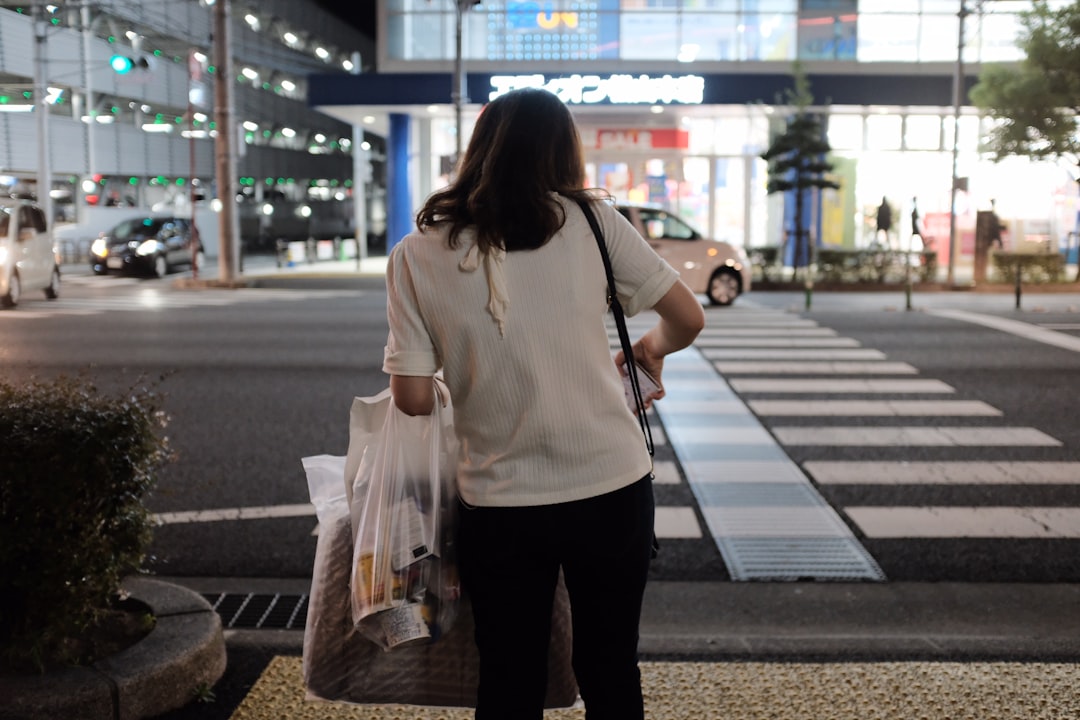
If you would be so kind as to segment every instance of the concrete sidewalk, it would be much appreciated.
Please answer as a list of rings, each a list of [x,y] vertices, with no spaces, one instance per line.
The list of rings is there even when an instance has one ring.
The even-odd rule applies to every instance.
[[[1080,718],[1080,586],[1060,584],[863,583],[754,583],[653,582],[648,586],[641,629],[642,677],[649,720],[761,720],[959,720],[1052,720]],[[380,705],[360,706],[305,701],[301,665],[303,631],[227,630],[228,668],[212,704],[192,703],[160,720],[381,719],[466,720],[472,711]],[[306,580],[187,578],[164,578],[198,591],[306,593]],[[583,720],[583,709],[545,712],[547,720]]]

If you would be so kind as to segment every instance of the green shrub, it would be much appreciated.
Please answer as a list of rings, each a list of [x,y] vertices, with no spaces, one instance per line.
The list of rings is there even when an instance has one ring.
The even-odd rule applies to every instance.
[[[913,280],[928,282],[935,280],[937,272],[937,253],[932,251],[910,252],[887,249],[868,249],[858,250],[843,248],[822,248],[817,251],[817,267],[820,278],[825,281],[839,283],[904,283],[907,278],[905,263],[914,262],[911,268]]]
[[[138,569],[151,538],[152,520],[142,501],[159,466],[168,458],[168,442],[162,433],[166,421],[157,396],[146,388],[133,388],[120,397],[106,397],[90,384],[64,378],[54,381],[37,381],[17,387],[0,381],[0,644],[3,666],[43,670],[48,666],[81,661],[71,643],[106,614],[124,575]]]
[[[761,279],[767,282],[772,281],[772,272],[777,266],[780,254],[780,248],[777,246],[760,246],[748,249],[748,254],[751,262],[752,268],[757,269]]]
[[[998,278],[1007,283],[1015,283],[1017,268],[1021,269],[1021,282],[1034,283],[1057,282],[1061,280],[1064,272],[1064,257],[1057,253],[1014,253],[997,251],[992,254],[992,260]]]

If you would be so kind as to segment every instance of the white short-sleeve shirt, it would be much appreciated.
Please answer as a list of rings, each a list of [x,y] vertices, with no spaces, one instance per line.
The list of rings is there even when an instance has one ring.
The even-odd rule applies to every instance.
[[[499,269],[462,270],[462,263],[474,243],[471,231],[463,232],[457,249],[448,248],[448,225],[408,234],[391,254],[387,272],[389,334],[383,369],[390,375],[431,376],[441,367],[453,401],[455,430],[462,444],[457,483],[464,502],[480,506],[518,506],[552,504],[593,497],[627,486],[650,472],[651,464],[639,426],[625,402],[620,377],[613,361],[605,325],[607,284],[599,249],[584,214],[572,201],[553,195],[566,212],[566,224],[539,249],[506,253]],[[607,242],[620,299],[628,316],[654,306],[675,283],[679,275],[652,250],[625,218],[607,203],[592,205]],[[503,274],[506,303],[502,330],[488,307],[492,292],[488,275],[495,271]]]

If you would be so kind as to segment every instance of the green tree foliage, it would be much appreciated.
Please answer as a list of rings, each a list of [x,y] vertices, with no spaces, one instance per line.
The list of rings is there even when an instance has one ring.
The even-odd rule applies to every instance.
[[[795,88],[787,91],[788,104],[796,110],[787,123],[784,132],[774,138],[770,146],[760,157],[769,162],[768,193],[795,191],[795,246],[800,265],[809,265],[809,235],[804,221],[805,195],[809,189],[838,189],[839,185],[826,177],[834,166],[825,159],[831,148],[825,137],[820,118],[807,112],[813,101],[809,80],[797,62],[793,71]]]
[[[1052,11],[1045,0],[1036,0],[1031,10],[1021,14],[1021,30],[1017,43],[1027,57],[1017,65],[990,65],[983,70],[977,84],[971,91],[971,99],[984,112],[999,121],[990,133],[986,147],[999,159],[1009,155],[1020,155],[1041,158],[1063,158],[1077,167],[1076,178],[1080,183],[1080,39],[1080,1]]]

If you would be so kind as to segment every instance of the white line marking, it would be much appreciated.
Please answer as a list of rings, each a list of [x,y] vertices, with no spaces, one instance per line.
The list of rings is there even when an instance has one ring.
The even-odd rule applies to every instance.
[[[901,393],[944,394],[956,392],[952,387],[938,380],[928,379],[899,379],[891,380],[869,379],[732,379],[729,384],[736,392],[747,393],[841,393],[854,394]]]
[[[723,360],[712,363],[719,372],[727,374],[790,375],[860,375],[918,375],[918,370],[907,363],[878,361],[861,362],[825,361],[795,361],[787,362],[765,361],[728,361]]]
[[[996,329],[1020,337],[1076,352],[1080,352],[1080,338],[1068,335],[1027,323],[1009,319],[958,310],[927,310],[929,314],[973,323]]]
[[[844,511],[862,530],[869,538],[1080,538],[1080,508],[1028,507],[845,507]]]
[[[860,343],[852,338],[834,337],[732,337],[722,336],[715,338],[707,338],[703,340],[699,337],[694,344],[700,348],[738,347],[775,348],[855,348],[860,347]]]
[[[658,506],[655,511],[654,530],[658,539],[695,539],[703,537],[702,532],[693,508],[687,507]]]
[[[162,525],[173,524],[227,521],[312,516],[315,516],[315,507],[309,503],[287,505],[233,508],[161,513],[154,515],[155,522]]]
[[[1062,446],[1061,442],[1033,428],[1024,427],[840,427],[774,427],[773,432],[781,444],[799,446],[928,446],[998,446],[1002,447],[1025,446]]]
[[[1032,485],[1055,484],[1080,485],[1080,462],[994,462],[990,461],[924,462],[864,462],[812,461],[804,463],[804,468],[820,484],[906,485],[911,484],[944,485],[999,485],[1003,484]]]
[[[747,403],[758,416],[903,416],[1003,416],[1001,411],[981,401],[947,400],[752,400]]]
[[[775,317],[764,315],[757,317],[734,317],[729,319],[721,318],[715,314],[706,317],[706,332],[723,328],[752,327],[765,327],[775,332],[789,329],[810,328],[818,327],[816,322],[811,320],[791,319],[790,317],[780,316]]]
[[[779,331],[773,328],[765,327],[741,327],[705,328],[699,335],[696,341],[719,339],[737,337],[817,337],[821,338],[834,337],[838,335],[836,331],[829,328],[817,327],[808,327],[786,328]]]
[[[726,359],[743,360],[755,359],[764,360],[783,360],[787,361],[799,359],[806,360],[879,360],[886,358],[885,354],[878,350],[865,348],[815,349],[803,349],[799,348],[779,349],[704,348],[700,351],[707,359],[714,360]]]

